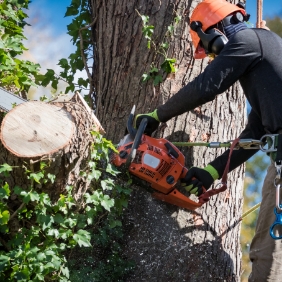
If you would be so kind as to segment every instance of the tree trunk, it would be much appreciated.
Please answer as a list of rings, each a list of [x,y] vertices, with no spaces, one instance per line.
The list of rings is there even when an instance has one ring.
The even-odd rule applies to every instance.
[[[106,137],[116,142],[123,137],[127,118],[134,103],[138,113],[150,112],[165,101],[200,73],[207,66],[208,60],[194,60],[192,42],[189,33],[189,17],[199,0],[176,0],[172,1],[142,0],[128,1],[124,0],[104,1],[90,0],[96,22],[92,29],[95,42],[94,79],[97,96],[97,115],[107,132]],[[242,205],[242,195],[244,166],[242,166],[229,174],[228,190],[212,198],[207,204],[193,212],[152,199],[150,194],[139,187],[134,189],[124,220],[126,231],[124,250],[125,254],[136,262],[136,268],[127,281],[239,281],[241,267],[240,228],[239,224],[232,226],[240,216]],[[245,101],[240,84],[236,84],[213,101],[169,121],[166,128],[158,131],[156,136],[166,138],[172,141],[225,141],[234,139],[238,136],[245,124]],[[154,88],[152,82],[141,83],[142,73],[148,73],[153,61],[159,69],[162,57],[154,52],[152,48],[148,50],[146,40],[142,34],[142,21],[138,13],[150,16],[149,24],[154,26],[153,40],[158,44],[169,41],[169,57],[177,59],[177,73],[168,77],[163,74],[164,82]],[[188,166],[204,166],[224,151],[218,149],[196,148],[182,148]],[[176,25],[172,37],[165,37],[168,26],[174,23],[176,13],[182,17],[180,22]]]

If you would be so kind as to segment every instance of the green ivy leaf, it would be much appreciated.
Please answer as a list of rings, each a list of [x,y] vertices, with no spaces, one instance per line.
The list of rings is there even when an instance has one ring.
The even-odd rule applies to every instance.
[[[111,220],[109,225],[111,229],[112,228],[115,228],[117,226],[122,226],[122,222],[118,220]]]
[[[67,7],[67,10],[64,16],[64,17],[73,16],[77,15],[79,12],[79,11],[78,7],[73,6],[72,4],[71,6]]]
[[[158,75],[157,74],[154,78],[154,82],[153,80],[155,86],[159,84],[163,81],[162,76]]]
[[[12,171],[12,167],[9,165],[5,163],[6,164],[0,165],[0,175],[2,172],[4,176],[7,177],[9,176],[9,172]]]
[[[30,196],[30,200],[33,201],[39,201],[40,199],[40,197],[38,193],[33,191],[29,192]]]
[[[70,275],[68,267],[61,267],[61,271],[64,276],[68,278],[70,277]],[[68,281],[67,279],[66,281]]]
[[[42,261],[46,259],[46,256],[44,252],[39,252],[37,255],[37,257],[38,261]]]
[[[116,167],[109,163],[107,165],[106,172],[110,173],[111,175],[115,176],[121,173],[122,172],[118,171]]]
[[[9,186],[7,182],[5,182],[5,183],[2,187],[1,189],[0,187],[0,198],[4,199],[8,199],[8,198],[10,195],[10,190]]]
[[[0,258],[0,271],[3,271],[10,263],[10,257],[8,256],[2,255],[1,253]]]
[[[79,86],[83,86],[83,87],[87,88],[88,84],[88,79],[79,78],[78,80],[78,84]]]
[[[143,34],[146,39],[151,40],[152,35],[154,31],[154,26],[150,25],[151,26],[148,26],[147,25],[143,27],[142,30]]]
[[[164,62],[161,64],[161,68],[168,74],[171,73],[175,73],[175,67],[174,65],[176,61],[176,59],[172,59],[166,58]]]
[[[58,65],[62,67],[64,69],[69,69],[70,67],[67,59],[63,58],[61,60],[60,58]]]
[[[91,247],[90,239],[91,239],[90,233],[88,231],[84,230],[81,229],[80,231],[79,229],[77,233],[73,235],[73,239],[77,242],[80,247],[82,246],[87,247]]]
[[[111,199],[108,195],[104,195],[103,200],[102,198],[101,204],[106,210],[110,211],[110,210],[114,205],[114,199]]]
[[[102,180],[101,182],[101,186],[103,190],[112,190],[114,186],[114,182],[113,179],[105,179],[107,180]]]
[[[29,175],[29,179],[33,180],[38,183],[40,184],[40,180],[44,177],[44,174],[41,172],[37,172],[39,173],[32,173]]]
[[[8,210],[6,210],[2,212],[0,210],[0,225],[6,225],[8,223],[10,216],[10,214]]]
[[[97,170],[94,170],[90,172],[87,176],[88,180],[92,181],[91,180],[93,179],[98,180],[101,176],[102,175],[101,171]]]
[[[149,20],[149,16],[143,15],[141,15],[141,19],[142,19],[144,26]]]
[[[55,181],[56,176],[52,174],[48,173],[47,176],[47,177],[51,182],[52,183],[56,182]]]
[[[20,195],[20,194],[22,191],[22,190],[19,186],[15,186],[14,189],[13,189],[15,194]]]
[[[182,17],[178,15],[177,15],[174,20],[177,25],[180,21],[181,21]]]
[[[62,215],[58,213],[56,213],[54,217],[54,220],[55,222],[60,224],[64,222],[64,219]]]
[[[169,45],[168,43],[162,43],[161,46],[162,48],[167,49],[168,49]]]
[[[152,67],[150,71],[148,72],[153,75],[154,75],[159,72],[159,69],[155,67]]]
[[[52,228],[48,229],[47,235],[50,236],[57,238],[55,239],[59,238],[59,231],[56,229],[50,229]]]
[[[168,31],[172,34],[174,30],[174,26],[173,25],[169,25],[168,27]]]
[[[142,76],[142,82],[144,82],[150,80],[151,77],[150,74],[144,73]]]

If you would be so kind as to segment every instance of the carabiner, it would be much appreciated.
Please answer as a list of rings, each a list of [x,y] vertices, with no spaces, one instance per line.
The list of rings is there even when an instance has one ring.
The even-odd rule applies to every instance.
[[[274,209],[274,213],[276,217],[275,221],[270,228],[270,235],[273,239],[277,240],[278,239],[282,239],[282,206],[280,203],[280,184],[274,186],[276,186],[276,206]],[[275,236],[274,232],[274,228],[278,225],[281,225],[281,234],[279,237]]]
[[[275,206],[274,211],[274,213],[276,217],[275,221],[270,228],[270,235],[273,239],[278,240],[278,239],[282,239],[282,231],[281,234],[279,237],[275,236],[274,232],[274,228],[278,225],[281,225],[282,227],[282,213],[279,213],[278,214],[277,209]]]
[[[262,145],[260,140],[250,139],[240,139],[236,147],[236,149],[242,148],[245,149],[260,149],[261,144]]]
[[[277,210],[282,211],[282,205],[280,203],[280,184],[279,184],[277,185],[276,186],[276,209],[279,209]]]

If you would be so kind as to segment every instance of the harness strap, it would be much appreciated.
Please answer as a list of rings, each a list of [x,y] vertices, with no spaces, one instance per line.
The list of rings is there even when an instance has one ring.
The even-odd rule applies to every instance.
[[[223,184],[220,188],[216,189],[212,189],[199,196],[199,202],[203,204],[207,202],[208,202],[210,197],[226,190],[227,188],[227,175],[229,171],[230,162],[233,151],[233,150],[239,142],[240,138],[236,138],[232,143],[231,145],[229,154],[226,166],[224,172],[222,176],[222,184]]]
[[[277,164],[281,164],[282,160],[282,134],[280,134],[276,137],[278,138],[277,147],[275,162]]]

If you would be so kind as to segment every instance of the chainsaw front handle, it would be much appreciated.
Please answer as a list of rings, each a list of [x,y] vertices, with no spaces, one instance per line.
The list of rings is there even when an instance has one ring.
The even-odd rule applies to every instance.
[[[135,105],[134,105],[128,118],[127,123],[127,129],[132,138],[136,138],[135,137],[137,133],[137,129],[135,129],[133,125],[135,113],[135,109],[136,109]]]
[[[135,136],[130,153],[129,154],[126,161],[126,165],[129,166],[131,162],[132,162],[136,155],[136,152],[141,142],[142,138],[143,135],[147,125],[148,121],[146,118],[143,118],[135,135]],[[128,131],[130,132],[129,129]]]

